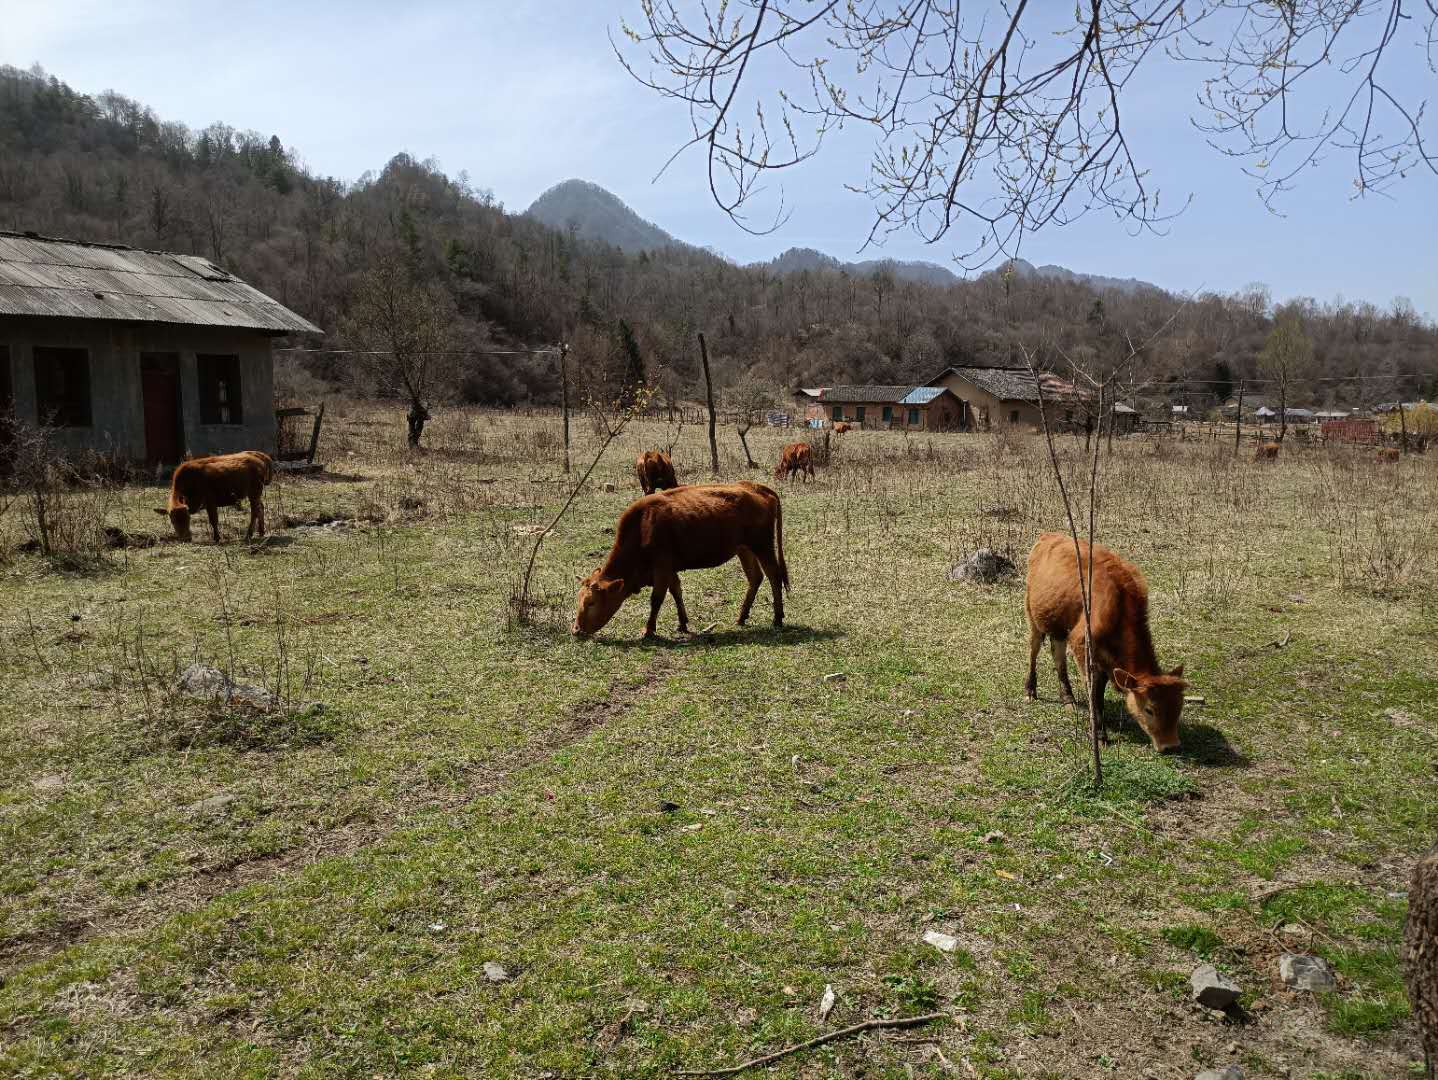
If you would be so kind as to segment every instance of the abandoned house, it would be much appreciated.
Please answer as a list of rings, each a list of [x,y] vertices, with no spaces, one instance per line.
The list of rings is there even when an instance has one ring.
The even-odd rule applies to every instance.
[[[272,341],[277,335],[322,333],[317,326],[201,257],[0,232],[0,412],[8,405],[18,423],[51,426],[61,446],[153,463],[172,463],[191,456],[275,447]]]
[[[930,381],[929,387],[945,387],[965,405],[975,429],[984,430],[1007,425],[1038,429],[1042,423],[1039,389],[1027,369],[983,366],[956,366],[947,368]],[[1081,426],[1090,397],[1070,382],[1048,374],[1041,374],[1043,402],[1051,426],[1056,428]]]

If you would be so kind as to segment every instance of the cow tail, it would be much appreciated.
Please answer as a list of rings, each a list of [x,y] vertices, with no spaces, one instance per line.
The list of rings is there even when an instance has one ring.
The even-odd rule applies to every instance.
[[[780,578],[786,594],[791,594],[790,582],[784,553],[782,519],[782,501],[776,494],[776,532],[777,554]]]
[[[273,481],[273,459],[268,455],[263,455],[264,467],[263,469],[262,482],[265,486],[269,484]]]

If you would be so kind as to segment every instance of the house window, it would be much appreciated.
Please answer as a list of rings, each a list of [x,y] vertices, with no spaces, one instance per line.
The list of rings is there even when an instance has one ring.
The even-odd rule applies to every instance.
[[[866,411],[864,406],[857,406],[855,410],[855,418],[857,422],[862,423],[864,420]]]
[[[843,405],[835,405],[832,410],[832,419],[835,421],[843,421]]]
[[[214,355],[200,354],[196,356],[200,401],[200,423],[207,425],[237,425],[243,423],[239,358],[234,355]]]
[[[908,424],[911,426],[917,426],[920,422],[919,408],[910,408],[908,411]]]
[[[37,347],[33,349],[38,418],[41,422],[61,427],[90,427],[92,422],[91,401],[91,377],[88,351],[82,348]]]
[[[1010,413],[1009,419],[1011,424],[1019,424],[1020,415],[1019,410],[1013,409]]]
[[[1065,414],[1064,418],[1065,422],[1070,424],[1074,422],[1074,410],[1070,408],[1065,410]]]
[[[882,420],[886,423],[892,422],[892,415],[893,411],[891,406],[884,406],[882,409]]]

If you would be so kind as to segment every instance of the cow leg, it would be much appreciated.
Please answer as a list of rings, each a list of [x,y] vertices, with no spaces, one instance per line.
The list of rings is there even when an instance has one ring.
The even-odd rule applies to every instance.
[[[671,576],[666,573],[661,574],[656,568],[654,573],[653,584],[651,592],[651,609],[643,637],[649,638],[655,636],[658,617],[663,604]]]
[[[1036,661],[1044,639],[1044,634],[1038,627],[1031,624],[1029,647],[1030,652],[1028,673],[1025,685],[1025,695],[1027,699],[1034,701],[1037,697],[1037,684]]]
[[[678,617],[678,632],[682,634],[689,632],[687,614],[682,595],[679,574],[673,573],[669,581],[669,588],[673,595]]]
[[[764,575],[754,554],[748,548],[739,548],[736,553],[747,579],[748,587],[740,609],[737,624],[743,626],[746,622]]]
[[[221,541],[218,507],[214,503],[206,505],[206,510],[212,532],[214,543],[218,545]]]
[[[783,625],[783,591],[777,559],[771,550],[764,552],[756,552],[755,556],[759,563],[763,572],[769,579],[773,598],[774,614],[774,626],[780,629]]]
[[[1106,730],[1105,701],[1106,688],[1109,678],[1109,673],[1107,669],[1102,669],[1095,672],[1093,690],[1095,714],[1098,726],[1100,739],[1106,744],[1110,741]]]
[[[1061,688],[1060,699],[1063,704],[1070,705],[1074,704],[1074,696],[1067,669],[1067,644],[1062,638],[1054,637],[1050,641],[1052,655],[1056,672]]]

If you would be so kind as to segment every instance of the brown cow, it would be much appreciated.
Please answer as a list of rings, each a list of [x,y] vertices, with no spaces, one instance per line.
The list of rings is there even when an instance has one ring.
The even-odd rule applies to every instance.
[[[807,474],[807,479],[814,479],[814,471],[812,447],[806,442],[795,442],[784,447],[774,473],[775,480],[791,478],[794,473]]]
[[[1281,444],[1276,442],[1267,442],[1257,446],[1254,458],[1255,461],[1268,461],[1277,459],[1281,448]]]
[[[1109,677],[1125,696],[1126,708],[1161,753],[1179,748],[1178,726],[1186,689],[1182,665],[1165,674],[1158,665],[1148,625],[1147,585],[1140,571],[1110,549],[1096,544],[1093,548],[1092,616],[1094,649],[1099,668],[1095,683],[1100,732],[1103,737],[1103,695]],[[1087,674],[1084,620],[1074,542],[1068,534],[1044,533],[1035,544],[1028,559],[1025,605],[1030,627],[1030,662],[1025,691],[1030,700],[1037,695],[1036,658],[1045,637],[1049,638],[1063,703],[1074,703],[1066,665],[1066,649],[1072,652],[1082,673]],[[1089,545],[1080,541],[1079,550],[1086,570],[1089,562]]]
[[[660,490],[674,488],[679,486],[669,453],[661,451],[645,451],[636,458],[636,470],[641,488],[646,496]]]
[[[1377,455],[1380,462],[1385,463],[1396,463],[1400,461],[1401,455],[1398,448],[1390,447],[1383,447],[1378,449]]]
[[[744,625],[762,580],[767,574],[773,593],[775,627],[783,626],[782,590],[790,588],[783,548],[782,509],[778,494],[766,485],[743,481],[734,484],[690,485],[637,499],[623,512],[616,527],[614,544],[604,564],[581,582],[573,633],[587,636],[598,632],[614,617],[625,599],[651,586],[651,608],[644,637],[655,635],[657,618],[667,591],[673,591],[680,634],[689,631],[678,572],[719,566],[737,556],[748,580],[748,589],[739,611],[738,624]]]
[[[849,432],[852,428],[851,424],[844,422],[836,422],[833,426],[833,431],[836,433],[841,434]]]
[[[155,511],[169,517],[178,540],[191,542],[191,515],[203,509],[207,512],[215,544],[220,543],[219,507],[238,505],[241,498],[249,498],[250,518],[245,540],[250,540],[257,527],[262,538],[265,534],[262,488],[273,480],[273,462],[269,455],[259,451],[243,451],[233,454],[195,458],[183,462],[175,469],[167,508]]]

